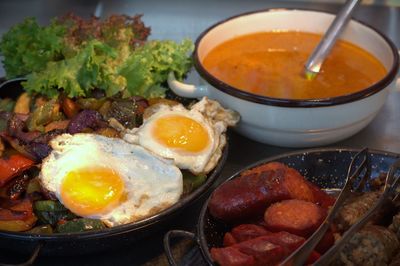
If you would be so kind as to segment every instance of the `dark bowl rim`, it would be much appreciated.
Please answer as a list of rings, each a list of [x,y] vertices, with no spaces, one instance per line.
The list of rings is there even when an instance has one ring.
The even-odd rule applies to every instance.
[[[292,151],[287,152],[272,156],[266,157],[248,165],[238,170],[223,182],[221,182],[218,186],[214,188],[214,191],[227,182],[235,178],[242,172],[250,169],[262,164],[293,156],[301,155],[305,155],[313,153],[329,153],[333,152],[338,153],[344,152],[357,154],[356,153],[362,150],[362,148],[335,147],[323,147],[321,148],[315,148]],[[198,220],[196,228],[196,235],[199,246],[204,259],[211,265],[214,265],[213,261],[212,261],[204,231],[205,215],[208,209],[208,205],[212,196],[212,192],[208,197],[203,204],[200,211]],[[385,156],[389,157],[400,158],[400,154],[398,153],[381,150],[373,149],[368,149],[368,153]]]
[[[189,205],[193,204],[206,193],[219,177],[228,157],[229,146],[228,135],[227,140],[222,152],[221,157],[213,170],[208,174],[206,182],[189,194],[181,199],[176,203],[168,208],[154,215],[139,221],[108,228],[83,232],[67,233],[57,233],[45,235],[46,234],[35,234],[23,232],[13,232],[0,230],[0,238],[8,238],[24,240],[51,241],[66,241],[95,239],[137,231],[141,229],[145,229],[153,224],[160,222],[169,218]],[[5,81],[4,83],[0,84],[0,89],[5,85],[12,82],[20,82],[26,80],[23,78],[17,78],[17,79]]]
[[[267,97],[243,91],[224,82],[215,77],[205,69],[200,61],[198,54],[198,48],[201,41],[210,31],[219,26],[234,19],[255,14],[282,11],[307,11],[336,15],[333,13],[317,9],[287,8],[269,8],[267,9],[257,10],[243,13],[229,17],[212,25],[203,31],[197,38],[195,42],[195,49],[192,55],[194,66],[200,76],[216,89],[230,95],[247,101],[265,105],[287,107],[321,107],[339,105],[363,99],[381,91],[387,87],[396,77],[399,67],[399,56],[397,47],[384,33],[372,26],[366,23],[354,18],[352,20],[371,30],[379,35],[389,46],[393,54],[393,64],[383,79],[360,91],[342,96],[316,99],[288,99]]]

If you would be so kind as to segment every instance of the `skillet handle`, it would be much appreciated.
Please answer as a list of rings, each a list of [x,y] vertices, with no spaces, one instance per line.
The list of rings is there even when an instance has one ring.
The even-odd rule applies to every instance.
[[[29,259],[24,262],[16,264],[1,263],[0,261],[0,266],[26,266],[33,265],[33,264],[38,256],[41,249],[44,245],[44,243],[40,242],[34,249]]]
[[[167,81],[170,89],[176,94],[182,97],[191,98],[200,98],[204,96],[209,96],[210,92],[207,86],[205,85],[197,85],[187,84],[176,80],[175,76],[173,72],[170,72],[168,76],[168,80]]]
[[[197,243],[198,243],[198,241],[194,233],[186,231],[180,230],[169,230],[165,235],[163,241],[164,249],[170,266],[178,266],[179,264],[175,261],[171,248],[171,238],[180,237],[190,238]]]

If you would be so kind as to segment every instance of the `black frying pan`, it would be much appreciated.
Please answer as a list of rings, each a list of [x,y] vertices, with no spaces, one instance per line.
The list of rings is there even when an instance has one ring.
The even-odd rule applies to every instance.
[[[228,151],[227,145],[224,149],[223,154],[215,169],[208,174],[207,181],[189,195],[183,198],[177,203],[171,207],[153,216],[137,222],[96,231],[92,231],[79,233],[44,235],[39,235],[15,232],[0,231],[0,251],[5,252],[8,250],[30,254],[32,262],[36,258],[37,254],[43,255],[60,256],[77,255],[85,253],[97,252],[130,244],[134,242],[158,231],[170,223],[184,209],[202,197],[216,180],[219,175],[226,160]],[[23,92],[20,82],[25,79],[18,79],[9,81],[0,84],[0,98],[6,97],[15,98]]]
[[[277,161],[285,164],[298,170],[305,177],[322,188],[334,190],[339,189],[344,186],[348,168],[352,158],[359,150],[354,149],[326,148],[321,148],[287,153],[259,161],[237,172],[225,182],[235,178],[243,171],[268,162]],[[168,232],[164,238],[164,247],[168,260],[171,265],[177,265],[171,251],[170,239],[174,237],[183,237],[192,238],[199,247],[206,263],[210,265],[213,265],[209,250],[213,247],[222,247],[223,237],[226,232],[230,231],[231,227],[213,218],[209,213],[208,205],[211,195],[202,207],[198,221],[196,234],[187,231],[173,230]],[[400,156],[397,154],[381,151],[370,150],[369,154],[371,173],[371,178],[376,178],[381,172],[387,172],[391,164],[395,162]]]

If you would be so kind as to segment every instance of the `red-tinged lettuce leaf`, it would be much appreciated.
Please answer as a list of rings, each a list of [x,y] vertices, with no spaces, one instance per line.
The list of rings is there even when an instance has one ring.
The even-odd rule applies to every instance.
[[[146,27],[141,19],[142,15],[131,16],[125,15],[113,15],[103,20],[96,17],[92,17],[88,19],[84,19],[71,13],[70,13],[57,20],[59,24],[67,26],[68,30],[65,36],[66,42],[71,48],[78,47],[83,43],[95,39],[100,40],[110,46],[117,49],[128,44],[133,48],[142,45],[147,39],[150,33],[150,27]]]

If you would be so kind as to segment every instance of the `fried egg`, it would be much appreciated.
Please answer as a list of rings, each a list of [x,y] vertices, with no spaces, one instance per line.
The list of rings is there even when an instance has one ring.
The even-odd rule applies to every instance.
[[[138,144],[158,155],[164,158],[172,159],[177,166],[182,169],[189,169],[193,174],[207,173],[213,169],[221,156],[222,150],[226,143],[225,133],[228,126],[233,126],[239,121],[239,115],[235,112],[225,109],[217,102],[204,97],[202,100],[192,106],[189,110],[180,104],[172,106],[168,104],[159,104],[153,108],[152,114],[144,119],[143,125],[139,128],[132,129],[126,132],[124,139],[129,142]]]
[[[52,139],[50,144],[53,149],[49,156],[43,161],[39,178],[43,187],[54,194],[64,206],[78,216],[96,219],[100,219],[110,227],[140,220],[166,209],[178,201],[182,193],[183,188],[182,173],[172,162],[156,156],[143,148],[137,145],[127,143],[121,139],[104,137],[100,135],[79,133],[74,135],[64,134]]]

